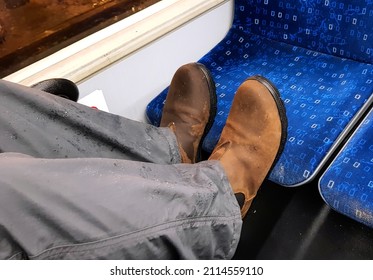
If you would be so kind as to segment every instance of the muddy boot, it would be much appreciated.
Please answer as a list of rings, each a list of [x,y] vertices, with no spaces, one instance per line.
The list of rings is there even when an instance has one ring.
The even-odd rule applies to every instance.
[[[287,135],[287,120],[285,112],[285,108],[277,90],[268,80],[260,76],[254,76],[243,82],[237,91],[227,121],[217,145],[210,156],[209,160],[218,160],[222,164],[232,188],[241,207],[241,212],[243,218],[245,216],[259,188],[272,167],[279,157],[284,147]]]
[[[24,5],[30,2],[30,0],[4,0],[5,4],[7,9],[14,9]]]
[[[216,113],[216,94],[214,82],[207,68],[201,64],[197,63],[189,63],[179,68],[176,72],[171,82],[162,115],[160,127],[168,127],[175,133],[178,143],[181,157],[183,163],[194,163],[201,160],[202,142],[210,129],[214,120]]]

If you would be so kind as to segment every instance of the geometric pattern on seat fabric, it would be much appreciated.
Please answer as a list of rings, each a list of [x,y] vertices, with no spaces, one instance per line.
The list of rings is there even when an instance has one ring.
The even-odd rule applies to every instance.
[[[373,84],[373,28],[373,1],[366,4],[364,9],[358,5],[367,1],[356,1],[353,8],[341,16],[337,11],[345,11],[340,7],[350,7],[346,1],[296,1],[290,9],[288,2],[280,1],[257,0],[259,1],[236,1],[234,22],[226,37],[204,56],[199,61],[210,70],[216,84],[218,100],[218,110],[213,126],[203,142],[203,149],[208,152],[212,151],[218,140],[227,118],[234,95],[240,84],[250,76],[259,74],[271,80],[278,89],[285,104],[288,120],[288,138],[282,155],[269,175],[269,180],[284,186],[297,186],[307,183],[317,175],[323,165],[339,145],[350,129],[372,102]],[[149,103],[146,111],[149,122],[155,125],[159,125],[168,87]],[[336,27],[324,19],[322,23],[316,20],[321,16],[329,15],[330,22],[342,18],[347,24]],[[348,36],[339,40],[335,39],[338,34],[344,34],[344,30],[349,30]],[[356,46],[357,38],[362,45]],[[319,12],[309,14],[310,10]],[[307,28],[300,24],[309,24]]]

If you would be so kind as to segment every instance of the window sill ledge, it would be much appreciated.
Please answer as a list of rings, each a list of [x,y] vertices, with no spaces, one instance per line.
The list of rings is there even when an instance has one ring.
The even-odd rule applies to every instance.
[[[50,78],[61,77],[69,79],[77,83],[117,61],[122,59],[179,27],[194,18],[228,1],[229,0],[163,0],[125,19],[83,39],[37,62],[14,73],[3,79],[28,86],[40,81]]]

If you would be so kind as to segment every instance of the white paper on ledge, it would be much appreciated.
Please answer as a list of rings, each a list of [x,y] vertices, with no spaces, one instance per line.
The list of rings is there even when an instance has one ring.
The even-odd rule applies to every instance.
[[[104,95],[102,90],[96,90],[84,97],[79,100],[78,99],[78,103],[94,108],[96,108],[102,111],[109,112],[109,111]]]

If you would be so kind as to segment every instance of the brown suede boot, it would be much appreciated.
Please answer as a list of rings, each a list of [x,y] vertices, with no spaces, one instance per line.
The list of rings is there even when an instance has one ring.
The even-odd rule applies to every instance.
[[[182,160],[183,163],[194,163],[201,160],[202,143],[204,138],[210,129],[214,120],[216,113],[216,96],[215,85],[208,69],[203,65],[199,63],[190,63],[180,67],[176,72],[171,82],[162,115],[160,126],[164,127],[168,126],[175,134],[177,139]]]
[[[236,196],[244,195],[244,200],[241,209],[242,218],[245,216],[259,188],[272,167],[279,157],[284,147],[287,135],[287,120],[285,112],[285,108],[277,90],[268,80],[260,76],[254,76],[243,82],[237,91],[227,121],[217,145],[210,156],[209,160],[218,160],[222,165],[226,173],[227,177]]]

